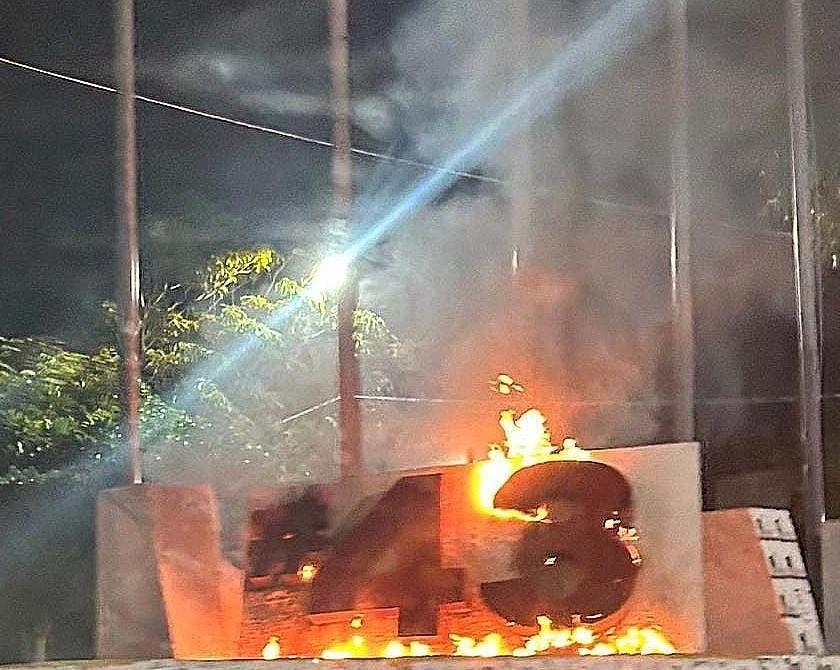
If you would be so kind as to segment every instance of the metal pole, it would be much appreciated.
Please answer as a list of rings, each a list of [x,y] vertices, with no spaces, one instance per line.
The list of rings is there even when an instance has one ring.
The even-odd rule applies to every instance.
[[[333,136],[332,172],[335,216],[344,225],[349,237],[352,200],[352,160],[350,138],[350,112],[348,18],[347,0],[329,0],[330,60],[332,88]],[[342,478],[360,474],[362,466],[361,441],[361,416],[358,396],[360,392],[360,372],[355,350],[353,319],[358,303],[358,286],[355,270],[352,266],[339,299],[337,336],[338,340],[338,367],[340,406],[340,465]]]
[[[806,70],[804,46],[803,0],[786,0],[786,34],[787,82],[789,114],[793,257],[795,269],[795,280],[799,365],[799,420],[801,456],[801,485],[802,505],[800,530],[808,571],[819,607],[821,603],[821,531],[825,516],[821,415],[822,374],[817,312],[817,235],[811,215],[810,167],[808,145],[808,120],[806,94]]]
[[[527,385],[538,381],[545,329],[533,325],[556,315],[547,315],[534,299],[529,282],[534,279],[537,262],[535,250],[532,243],[534,220],[534,177],[532,148],[533,126],[528,123],[513,139],[508,153],[510,170],[509,189],[510,243],[510,265],[511,279],[507,303],[508,328],[517,333],[520,353],[511,371]],[[510,88],[515,88],[517,82],[530,81],[532,44],[531,33],[531,0],[520,0],[509,4],[506,8],[510,29],[506,48],[500,50],[496,65]]]
[[[688,147],[689,134],[688,129],[689,101],[687,11],[686,0],[668,0],[668,6],[672,45],[672,58],[671,201],[670,224],[670,249],[671,299],[674,345],[674,373],[676,405],[674,415],[674,431],[676,439],[691,440],[695,439],[695,346],[691,274],[691,226],[690,177]]]
[[[511,271],[514,288],[518,288],[522,265],[533,261],[528,243],[532,224],[533,184],[531,145],[531,128],[529,124],[518,134],[511,153],[511,178],[510,205],[511,227]],[[527,81],[529,77],[531,45],[530,32],[530,0],[522,0],[509,6],[512,42],[504,59],[515,68],[509,73],[512,80]],[[512,301],[520,305],[524,304],[526,297],[523,295]]]
[[[117,164],[116,200],[120,245],[120,296],[121,318],[120,330],[123,352],[123,402],[125,439],[130,478],[136,484],[142,483],[142,464],[140,448],[140,424],[139,420],[140,398],[141,342],[139,234],[137,216],[137,168],[134,55],[134,15],[133,0],[117,0],[115,22],[116,73],[118,86],[117,149]]]

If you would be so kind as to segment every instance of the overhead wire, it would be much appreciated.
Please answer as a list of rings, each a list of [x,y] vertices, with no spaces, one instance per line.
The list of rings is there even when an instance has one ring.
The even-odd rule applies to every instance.
[[[330,141],[223,115],[174,102],[135,93],[135,99],[141,102],[254,131],[268,134],[328,149],[335,149],[335,144]],[[505,180],[499,178],[468,171],[449,168],[431,163],[351,146],[350,151],[355,156],[441,173],[485,183],[504,184]],[[69,83],[116,95],[120,94],[119,89],[102,83],[54,71],[0,55],[1,64]],[[656,208],[624,204],[604,199],[588,198],[587,202],[596,205],[658,216],[668,216]]]
[[[235,126],[333,150],[336,146],[330,141],[243,120],[199,109],[178,103],[135,93],[135,99],[144,103]],[[476,181],[497,184],[505,184],[503,179],[468,171],[455,170],[431,163],[392,155],[356,147],[350,147],[351,153],[360,157],[403,165],[423,170],[434,171]],[[116,95],[120,94],[119,89],[102,83],[50,70],[0,55],[0,63],[12,67],[58,80]],[[645,215],[668,218],[669,214],[664,210],[654,207],[622,203],[607,199],[590,197],[585,200],[593,205]],[[785,239],[789,239],[791,235],[789,231],[760,230],[748,230],[725,224],[720,224],[728,229],[745,235]]]
[[[174,102],[139,94],[134,94],[137,101],[252,130],[333,150],[336,146],[330,141],[243,120],[232,117],[203,110]],[[404,165],[420,169],[439,172],[462,178],[489,183],[502,183],[501,179],[486,175],[443,167],[435,164],[392,155],[351,146],[350,153],[362,157]],[[44,76],[112,94],[121,94],[119,89],[102,83],[53,71],[27,63],[0,56],[0,63],[9,66]]]

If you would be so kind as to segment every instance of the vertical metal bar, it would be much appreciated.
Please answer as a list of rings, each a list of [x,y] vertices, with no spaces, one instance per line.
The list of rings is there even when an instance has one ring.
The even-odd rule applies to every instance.
[[[344,224],[349,236],[352,201],[352,162],[350,138],[350,109],[348,14],[347,0],[329,0],[330,60],[332,89],[333,135],[332,173],[335,217]],[[359,474],[362,468],[361,437],[361,416],[358,396],[360,392],[360,374],[353,335],[354,327],[354,316],[358,303],[358,287],[355,269],[351,266],[339,299],[337,336],[338,340],[338,367],[340,407],[340,458],[341,476],[347,477]]]
[[[676,405],[674,415],[674,431],[676,439],[693,440],[695,436],[695,351],[691,269],[691,214],[689,157],[688,152],[689,130],[688,122],[689,108],[687,7],[686,0],[668,0],[672,63],[671,185],[670,246],[671,301],[674,344],[674,373]]]
[[[822,385],[821,360],[817,313],[817,232],[812,222],[807,102],[803,4],[803,0],[786,0],[786,30],[787,84],[789,115],[793,256],[795,272],[799,366],[799,420],[801,455],[801,487],[802,505],[800,532],[809,574],[818,603],[821,599],[821,535],[825,514],[821,420],[821,393]]]
[[[511,271],[514,289],[520,283],[522,264],[532,261],[531,250],[528,243],[532,223],[533,191],[532,157],[531,152],[531,127],[527,126],[517,136],[512,147],[511,166],[510,216],[511,220]],[[531,39],[530,34],[530,0],[522,0],[510,4],[511,36],[510,52],[504,57],[513,67],[510,77],[514,81],[528,81],[530,70]],[[515,302],[523,305],[527,296],[521,295]]]
[[[508,152],[510,175],[508,197],[510,228],[510,266],[511,278],[506,310],[510,332],[517,332],[519,356],[512,363],[511,371],[527,384],[536,382],[539,378],[540,362],[545,344],[542,340],[544,328],[533,327],[546,319],[533,295],[536,264],[536,255],[533,243],[534,209],[533,126],[527,123],[513,138]],[[518,82],[529,81],[531,74],[531,55],[533,51],[531,31],[531,0],[520,0],[506,4],[505,9],[509,27],[507,47],[498,50],[497,69],[510,89],[515,89]]]
[[[141,341],[139,234],[137,207],[137,167],[134,54],[134,15],[133,0],[117,0],[115,22],[116,73],[118,85],[117,160],[116,200],[120,243],[120,282],[121,334],[123,353],[123,399],[125,439],[130,478],[136,484],[142,483],[142,463],[140,447],[140,423],[139,419],[140,401]]]

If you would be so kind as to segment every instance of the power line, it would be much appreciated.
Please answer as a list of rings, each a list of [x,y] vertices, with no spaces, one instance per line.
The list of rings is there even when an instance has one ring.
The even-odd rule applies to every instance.
[[[675,400],[652,398],[604,400],[564,399],[544,400],[542,404],[549,408],[560,406],[565,407],[618,408],[666,408],[675,405]],[[788,405],[796,404],[799,399],[795,396],[734,396],[724,397],[696,398],[697,407],[734,407]],[[397,396],[356,394],[356,400],[367,402],[425,405],[487,405],[489,401],[480,399],[407,396]],[[338,402],[341,397],[335,396],[281,419],[280,424],[288,423]],[[821,396],[822,400],[840,400],[840,393],[828,393]]]
[[[278,422],[282,425],[291,422],[338,402],[340,400],[340,396],[335,396],[293,414],[284,418]]]
[[[543,399],[542,404],[547,407],[593,407],[597,408],[670,407],[676,403],[673,399],[649,397],[637,399]],[[781,396],[741,396],[697,398],[695,403],[699,406],[719,407],[736,406],[755,406],[796,404],[799,397],[785,395]],[[472,398],[450,398],[407,396],[369,395],[356,395],[358,400],[371,402],[428,405],[485,405],[491,401]],[[822,400],[840,400],[840,393],[821,394]],[[334,401],[333,399],[305,411],[312,411]]]
[[[329,149],[334,149],[333,142],[209,112],[173,102],[136,94],[135,99],[142,102],[235,126]],[[430,163],[391,155],[355,147],[350,147],[351,153],[361,157],[393,163],[487,183],[504,184],[505,180],[467,171],[455,170]],[[120,94],[119,89],[101,83],[64,74],[0,56],[0,63],[51,78],[112,94]],[[639,213],[668,216],[668,213],[653,208],[616,202],[604,199],[587,198],[587,202],[596,205]]]
[[[242,120],[198,109],[177,103],[137,94],[134,99],[142,102],[212,120],[325,148],[333,149],[335,144],[329,141]],[[451,169],[429,163],[359,148],[351,147],[351,153],[362,157],[394,163],[431,171],[436,171],[458,177],[496,184],[503,183],[501,179],[471,172]],[[118,89],[101,83],[64,74],[0,56],[0,63],[44,76],[112,94],[120,94]]]

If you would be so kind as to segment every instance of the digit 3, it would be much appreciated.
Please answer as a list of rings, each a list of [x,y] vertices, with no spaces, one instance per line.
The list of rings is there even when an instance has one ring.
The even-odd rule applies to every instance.
[[[499,489],[494,502],[497,507],[527,511],[544,504],[550,512],[546,523],[531,523],[525,528],[513,560],[520,578],[482,585],[482,595],[489,606],[506,619],[525,625],[532,625],[537,615],[546,614],[556,622],[570,624],[578,617],[585,622],[594,622],[618,610],[631,595],[639,567],[618,534],[618,520],[629,525],[632,511],[630,486],[621,474],[604,463],[565,461],[544,463],[519,470]],[[605,525],[605,520],[616,521]]]

